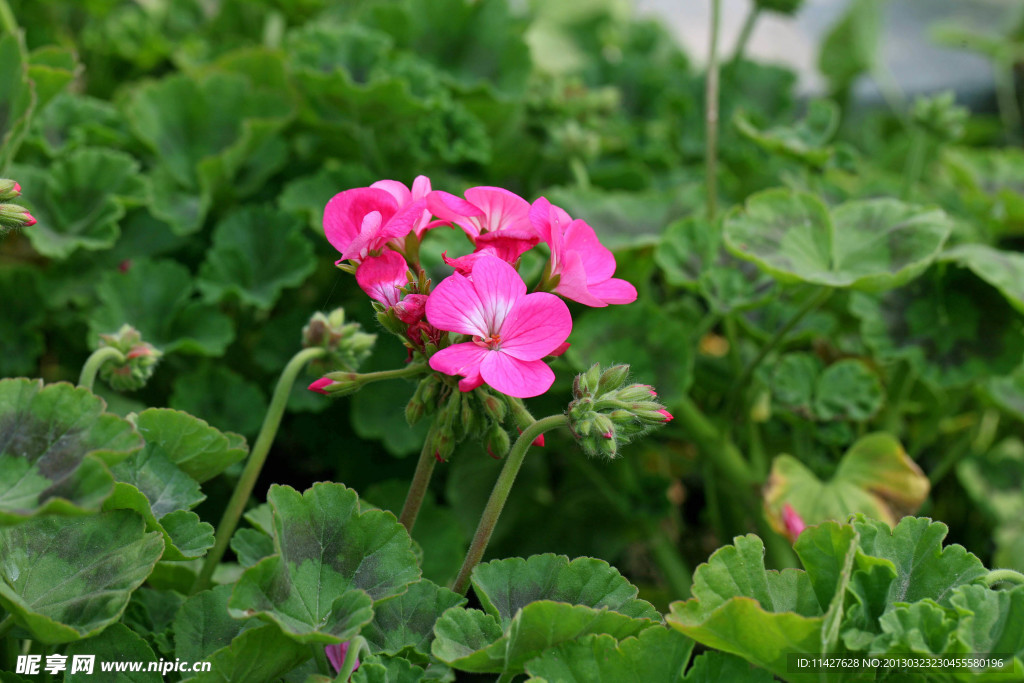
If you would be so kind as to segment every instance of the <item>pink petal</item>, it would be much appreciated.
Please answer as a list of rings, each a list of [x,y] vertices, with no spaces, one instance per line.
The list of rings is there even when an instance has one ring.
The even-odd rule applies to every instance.
[[[465,342],[446,347],[430,357],[429,364],[432,369],[448,375],[456,375],[470,378],[474,378],[480,374],[480,367],[486,356],[498,353],[471,342]]]
[[[469,392],[482,385],[485,382],[478,371],[475,375],[468,376],[461,380],[460,380],[458,384],[460,391],[465,392]]]
[[[422,319],[425,313],[425,306],[428,296],[421,294],[409,294],[395,304],[394,309],[397,316],[403,323],[412,324]]]
[[[356,271],[356,280],[361,289],[373,299],[390,307],[395,305],[401,297],[400,289],[408,282],[406,274],[408,267],[403,257],[396,252],[387,249],[379,256],[369,256],[358,267]]]
[[[556,350],[551,351],[548,355],[557,357],[563,355],[572,345],[568,342],[564,342],[554,349]]]
[[[429,222],[429,213],[426,209],[426,200],[420,199],[412,202],[398,210],[388,223],[384,227],[380,236],[381,244],[392,239],[403,238],[417,227],[425,218]]]
[[[399,206],[404,206],[412,201],[412,193],[405,184],[394,180],[381,180],[370,185],[371,188],[378,188],[384,190],[394,197]]]
[[[363,217],[358,235],[350,242],[348,247],[343,252],[340,261],[352,259],[358,260],[374,248],[374,243],[380,232],[383,221],[383,215],[377,210],[370,212]]]
[[[579,252],[566,252],[559,282],[554,291],[564,297],[591,307],[603,307],[607,305],[604,301],[591,293],[587,283],[587,276]]]
[[[503,188],[484,186],[468,188],[465,193],[466,200],[482,211],[484,218],[481,222],[481,228],[485,231],[493,231],[502,230],[523,222],[529,229],[529,203],[517,195]]]
[[[553,371],[543,361],[537,360],[526,361],[515,358],[508,354],[500,351],[487,354],[480,365],[480,372],[486,384],[507,395],[520,398],[527,398],[541,395],[551,387],[555,377]]]
[[[520,228],[515,227],[500,231],[481,234],[476,240],[477,248],[489,248],[496,256],[509,263],[514,263],[520,256],[538,243],[539,239],[532,227],[528,226],[529,234]]]
[[[345,252],[351,243],[360,233],[365,215],[375,211],[379,212],[385,224],[393,216],[398,207],[396,200],[387,192],[378,188],[357,188],[342,192],[334,196],[327,204],[324,211],[323,224],[327,240],[340,252]]]
[[[324,389],[325,387],[330,386],[334,381],[327,377],[322,378],[317,380],[308,385],[308,390],[325,395],[330,395]]]
[[[431,183],[428,177],[419,174],[413,181],[411,194],[413,200],[422,199],[426,198],[431,191]]]
[[[591,283],[607,280],[614,274],[616,266],[615,258],[611,251],[599,241],[592,227],[581,220],[575,220],[566,229],[564,235],[565,240],[564,247],[567,251],[574,251],[579,253],[587,276],[587,281]]]
[[[427,319],[431,325],[437,329],[484,337],[489,336],[483,312],[483,306],[471,281],[459,273],[454,273],[436,286],[429,296],[425,307]]]
[[[435,216],[444,221],[459,225],[473,241],[480,234],[479,217],[483,216],[482,210],[461,198],[443,191],[433,191],[427,197],[427,208]]]
[[[526,285],[513,267],[499,258],[490,254],[483,254],[473,265],[472,282],[480,301],[487,332],[486,337],[499,332],[507,316],[518,300],[526,294]]]
[[[507,317],[500,331],[502,352],[524,361],[533,361],[547,356],[559,348],[569,335],[572,329],[572,321],[570,313],[565,303],[555,295],[543,292],[537,292],[528,295],[519,300]]]
[[[627,281],[616,278],[612,278],[603,282],[589,285],[589,293],[607,304],[627,304],[636,301],[637,297],[637,292],[634,286]]]

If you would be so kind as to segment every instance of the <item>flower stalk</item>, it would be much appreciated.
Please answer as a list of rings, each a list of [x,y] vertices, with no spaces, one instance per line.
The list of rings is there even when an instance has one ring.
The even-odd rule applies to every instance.
[[[309,362],[322,357],[329,352],[321,346],[302,350],[293,356],[286,366],[279,379],[259,434],[227,506],[217,527],[214,546],[208,554],[192,588],[193,594],[209,587],[214,572],[225,552],[258,478],[277,432],[293,385],[299,373]]]
[[[567,424],[567,417],[562,414],[542,418],[525,429],[514,444],[497,480],[481,517],[475,534],[452,590],[460,594],[465,594],[468,589],[472,570],[481,560],[529,448],[535,439],[546,432]]]
[[[102,366],[109,362],[115,362],[121,364],[125,363],[126,359],[123,353],[119,350],[111,346],[105,346],[98,349],[91,354],[84,364],[79,377],[78,385],[92,391],[97,376]]]
[[[438,428],[436,421],[431,427],[426,437],[408,493],[399,517],[399,521],[411,535],[415,525],[418,514],[425,498],[437,459],[433,447],[435,434]]]

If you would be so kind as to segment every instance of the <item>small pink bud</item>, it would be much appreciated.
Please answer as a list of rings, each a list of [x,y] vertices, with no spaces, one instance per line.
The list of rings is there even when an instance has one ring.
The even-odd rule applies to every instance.
[[[340,672],[344,665],[351,641],[346,641],[342,643],[326,646],[325,651],[326,656],[336,672]],[[353,671],[357,670],[360,665],[359,659],[356,658]]]
[[[446,461],[445,459],[441,457],[440,452],[441,451],[435,451],[434,454],[435,460],[440,463],[445,463]]]
[[[532,443],[532,445],[538,447],[542,447],[545,445],[544,434],[540,434]],[[522,434],[522,429],[517,427],[518,434]]]
[[[411,324],[416,323],[423,319],[425,312],[425,307],[428,296],[421,294],[409,294],[394,305],[394,310],[399,320],[406,324]]]
[[[130,359],[144,357],[152,355],[153,347],[143,344],[145,345],[138,345],[132,348],[126,355],[126,359]]]
[[[610,432],[606,432],[601,434],[602,437],[606,439],[613,439],[615,435]]]
[[[118,268],[119,272],[123,273],[127,273],[131,268],[133,264],[130,259],[124,259],[119,263]]]
[[[782,514],[783,519],[787,532],[791,539],[795,541],[802,531],[806,528],[806,524],[801,517],[789,503],[785,503],[783,507]]]
[[[657,397],[657,393],[651,385],[641,384],[643,385],[638,385],[640,386],[647,389],[649,393],[652,397]]]
[[[326,376],[311,383],[308,387],[309,390],[318,393],[328,396],[328,392],[324,389],[335,382]]]
[[[664,416],[664,422],[669,422],[673,420],[674,416],[665,409],[661,409],[661,410],[656,411]]]
[[[25,218],[25,227],[29,227],[34,225],[38,222],[27,210],[24,214]]]
[[[21,185],[17,182],[15,182],[13,188],[14,192],[18,194],[20,194],[22,190]]]

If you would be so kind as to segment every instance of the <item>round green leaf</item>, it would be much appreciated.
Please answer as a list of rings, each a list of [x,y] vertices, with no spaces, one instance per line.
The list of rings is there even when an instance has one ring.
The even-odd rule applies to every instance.
[[[401,655],[422,663],[428,662],[434,626],[439,616],[449,608],[465,605],[466,598],[424,579],[409,586],[408,591],[401,595],[381,602],[375,609],[373,620],[360,634],[368,640],[373,652],[391,655]]]
[[[694,659],[693,664],[684,679],[684,683],[716,683],[722,681],[728,681],[738,683],[771,683],[776,680],[771,674],[763,669],[755,668],[739,657],[711,650],[704,653]]]
[[[925,499],[930,489],[928,479],[907,455],[896,438],[886,433],[876,433],[861,438],[844,454],[833,477],[827,483],[821,480],[796,458],[785,454],[776,457],[763,495],[766,514],[773,527],[781,534],[786,528],[782,518],[783,507],[788,502],[807,524],[815,524],[827,520],[844,520],[851,514],[860,512],[893,524],[901,517],[916,510]]]
[[[869,292],[899,287],[919,275],[934,260],[951,230],[951,224],[941,211],[910,205],[891,199],[855,201],[840,205],[831,213],[819,199],[807,193],[777,189],[760,192],[748,199],[744,208],[733,209],[724,222],[724,238],[727,248],[740,258],[753,261],[782,282],[805,282],[834,287],[848,287]]]
[[[1005,251],[981,244],[963,244],[948,250],[941,255],[940,260],[955,263],[970,270],[980,278],[996,288],[1016,310],[1024,314],[1024,254]]]
[[[795,352],[782,355],[772,368],[768,381],[774,401],[786,408],[809,416],[816,384],[822,369],[822,364],[818,357],[810,353],[802,352]]]
[[[196,594],[187,599],[178,610],[175,616],[173,625],[175,649],[174,656],[185,661],[201,661],[229,645],[243,630],[257,626],[261,623],[257,619],[242,620],[234,619],[229,615],[227,605],[232,589],[231,585],[223,585]]]
[[[98,674],[111,683],[162,683],[163,677],[159,671],[147,671],[149,663],[157,663],[157,657],[145,640],[123,624],[117,623],[111,625],[98,635],[70,644],[65,652],[67,656],[67,674],[64,678],[65,683],[90,683],[95,680],[94,676]],[[101,673],[100,663],[118,663],[141,662],[143,670]],[[81,672],[71,673],[73,660],[76,655],[90,655],[95,656],[93,671],[89,673]]]
[[[758,128],[742,110],[737,110],[732,119],[733,124],[743,136],[749,139],[767,152],[784,156],[807,164],[817,168],[823,167],[832,156],[832,149],[826,145],[838,127],[840,115],[839,107],[831,100],[813,100],[809,103],[807,113],[804,119],[790,126],[781,126],[765,129]]]
[[[392,513],[375,510],[360,513],[358,495],[341,484],[319,483],[301,494],[289,487],[273,485],[267,497],[274,511],[274,543],[277,554],[261,561],[243,573],[229,602],[231,614],[239,618],[256,615],[277,624],[291,637],[301,642],[338,643],[351,638],[373,618],[372,603],[401,594],[420,577],[410,537]]]
[[[193,300],[194,285],[192,276],[184,266],[171,261],[140,261],[132,264],[126,273],[114,271],[104,274],[96,288],[100,304],[92,313],[90,320],[90,335],[94,340],[100,334],[114,332],[126,323],[139,330],[145,340],[167,353],[175,351],[194,354],[220,356],[235,337],[231,321],[214,307]]]
[[[603,634],[586,636],[581,639],[564,643],[528,663],[526,669],[534,683],[545,681],[564,683],[617,683],[623,681],[679,681],[689,660],[694,643],[674,629],[655,627],[644,631],[637,636],[618,642],[611,636]]]
[[[128,154],[108,149],[78,149],[59,159],[44,172],[36,169],[17,169],[16,173],[24,185],[24,199],[39,223],[24,232],[38,252],[51,258],[64,259],[80,248],[91,250],[112,248],[120,234],[119,221],[125,214],[125,201],[141,201],[145,192],[145,185],[140,175],[138,162]]]
[[[287,637],[274,624],[267,624],[257,628],[250,628],[242,632],[227,645],[216,651],[205,659],[213,664],[210,671],[200,673],[193,678],[184,679],[198,683],[235,683],[240,680],[249,683],[268,683],[281,680],[283,676],[310,658],[312,654],[310,647],[294,641]]]
[[[259,430],[268,406],[263,393],[257,384],[244,378],[238,373],[222,364],[197,365],[192,371],[180,375],[175,379],[169,403],[171,407],[195,415],[200,415],[221,430],[231,430],[252,436]],[[216,474],[230,463],[224,461],[239,459],[235,445],[220,457],[212,460]],[[201,460],[193,465],[205,468],[205,463]],[[208,472],[200,472],[199,478],[205,477]]]
[[[1001,409],[1018,420],[1024,421],[1024,367],[1019,367],[1008,376],[991,379],[985,386],[985,390],[990,399]]]
[[[160,461],[164,458],[189,477],[201,483],[212,478],[234,463],[245,458],[248,450],[244,439],[234,434],[221,432],[197,417],[178,410],[157,408],[151,408],[140,413],[135,419],[136,426],[146,443],[145,448],[132,462],[123,464],[124,471],[115,472],[122,481],[138,484],[145,475],[147,483],[138,487],[148,494],[160,481],[164,487],[160,497],[166,497],[166,489],[172,482],[181,488],[176,491],[173,504],[161,506],[162,512],[193,507],[197,503],[198,487],[181,480]],[[133,466],[132,477],[127,471],[129,465]]]
[[[583,557],[571,561],[564,555],[544,554],[532,556],[527,559],[513,558],[480,564],[472,571],[472,582],[475,592],[487,613],[499,619],[503,627],[507,627],[517,612],[531,602],[546,600],[613,610],[631,617],[658,620],[661,616],[647,601],[637,599],[638,590],[613,567],[606,562],[595,558]]]
[[[814,413],[821,420],[841,420],[861,422],[871,419],[883,407],[884,395],[880,379],[863,361],[856,359],[845,359],[832,364],[821,373],[816,382],[814,401]]]
[[[213,233],[213,245],[200,269],[198,287],[208,301],[217,302],[234,295],[244,303],[267,311],[273,306],[283,289],[301,284],[315,268],[312,245],[305,236],[298,218],[271,209],[249,206],[232,213],[218,224]]]
[[[38,517],[13,527],[0,529],[0,602],[37,640],[47,643],[69,642],[96,634],[120,618],[132,592],[147,578],[163,552],[163,541],[158,533],[144,533],[144,520],[132,511],[118,510],[85,517]]]
[[[4,379],[0,381],[0,523],[11,524],[42,513],[79,514],[97,510],[112,490],[113,480],[108,467],[126,458],[142,446],[142,441],[130,423],[119,417],[105,412],[104,402],[87,390],[62,383],[44,386],[40,380]]]

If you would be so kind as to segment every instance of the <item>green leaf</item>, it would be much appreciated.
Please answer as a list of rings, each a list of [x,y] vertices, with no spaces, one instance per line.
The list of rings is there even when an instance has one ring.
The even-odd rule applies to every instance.
[[[831,157],[833,150],[826,145],[835,133],[840,119],[839,107],[831,100],[811,100],[805,118],[792,126],[781,126],[764,129],[757,127],[741,109],[734,114],[732,121],[741,134],[755,143],[767,152],[790,158],[816,168],[824,167]]]
[[[200,269],[198,287],[208,301],[218,302],[235,295],[243,303],[265,310],[271,309],[284,288],[300,285],[315,268],[312,246],[303,233],[301,224],[296,218],[268,208],[248,206],[230,214],[214,228],[213,245]]]
[[[882,407],[884,398],[881,382],[878,376],[865,362],[858,359],[845,359],[832,364],[821,373],[816,382],[813,410],[816,416],[823,420],[841,420],[863,422],[872,419]]]
[[[158,516],[153,511],[150,498],[133,485],[117,481],[113,494],[104,502],[103,510],[132,509],[146,520],[146,530],[160,532],[164,539],[164,560],[176,560],[195,559],[203,556],[214,543],[214,531],[212,525],[201,521],[196,513],[186,510],[179,510]]]
[[[150,662],[155,663],[159,660],[145,640],[123,624],[117,623],[108,627],[99,635],[72,643],[66,650],[68,672],[64,678],[65,683],[89,683],[96,680],[95,675],[100,674],[103,679],[112,683],[162,683],[163,677],[159,671],[147,671]],[[137,672],[128,671],[105,673],[101,673],[99,663],[141,662],[144,670]],[[71,673],[73,660],[76,655],[93,655],[97,663],[91,672]]]
[[[48,156],[56,157],[82,147],[124,148],[128,146],[130,137],[121,113],[110,102],[84,95],[64,92],[58,95],[34,118],[32,125],[32,141],[39,145]]]
[[[45,301],[41,293],[42,285],[38,269],[5,265],[0,271],[0,298],[4,303],[4,315],[0,317],[0,339],[4,339],[4,351],[0,356],[0,376],[21,376],[37,374],[37,361],[44,348],[43,336],[39,328],[45,314]]]
[[[254,529],[243,528],[238,530],[233,534],[230,544],[231,549],[236,555],[240,564],[246,568],[253,566],[261,560],[274,554],[273,540],[271,536],[261,531]]]
[[[267,402],[259,386],[223,364],[196,365],[190,372],[179,375],[174,382],[169,404],[173,408],[204,417],[219,430],[230,430],[251,436],[255,435],[260,427],[267,409]],[[244,455],[244,439],[239,443],[232,444],[220,459],[212,459],[214,474]],[[243,448],[242,456],[238,456],[239,448]],[[197,467],[203,466],[201,459]],[[199,478],[207,476],[205,471]]]
[[[418,683],[423,680],[437,680],[433,678],[424,679],[427,674],[422,668],[416,666],[404,659],[396,657],[369,657],[360,660],[358,671],[354,672],[350,679],[352,683]]]
[[[882,0],[854,0],[848,6],[847,11],[829,31],[821,45],[817,65],[829,81],[832,92],[840,92],[848,90],[859,76],[873,71],[879,55],[879,41],[882,34]]]
[[[161,516],[171,512],[191,509],[205,499],[197,482],[174,463],[171,458],[172,454],[163,449],[155,436],[151,425],[145,430],[136,423],[138,430],[147,440],[146,447],[115,466],[112,471],[118,482],[129,484],[145,495],[154,515]],[[158,422],[161,418],[146,417],[145,423]],[[143,412],[158,411],[175,412],[164,409],[151,409]]]
[[[1024,366],[1021,366],[1005,377],[991,378],[984,387],[985,392],[992,401],[1001,409],[1017,420],[1024,421]]]
[[[29,56],[29,65],[28,74],[33,84],[36,97],[35,111],[44,111],[49,102],[71,82],[81,70],[75,51],[70,48],[53,45],[47,45],[36,49]]]
[[[4,379],[0,381],[0,524],[11,524],[39,514],[83,514],[97,510],[112,490],[113,480],[108,467],[126,458],[142,446],[142,441],[129,422],[104,411],[105,403],[87,390],[62,383],[44,386],[40,380]]]
[[[1024,586],[1016,585],[1013,589],[996,591],[978,585],[962,585],[955,590],[949,601],[959,618],[956,632],[966,651],[972,653],[1001,654],[1013,654],[1012,668],[1005,669],[1020,674],[1024,668],[1024,629],[1020,628],[1024,620]]]
[[[975,383],[993,376],[1009,374],[1019,365],[1024,354],[1024,326],[1020,315],[1001,297],[993,297],[989,287],[963,268],[936,269],[908,286],[874,297],[857,293],[850,297],[850,311],[860,319],[863,339],[880,361],[907,359],[925,381],[943,387],[952,387]]]
[[[175,648],[174,654],[177,659],[194,662],[205,660],[219,650],[228,647],[243,630],[256,627],[261,624],[257,619],[240,620],[232,618],[229,614],[227,607],[232,588],[229,584],[195,594],[183,603],[175,616],[173,625]]]
[[[691,289],[695,289],[702,274],[714,263],[719,251],[718,227],[699,217],[691,217],[672,222],[663,230],[655,251],[655,260],[670,284]]]
[[[234,463],[245,458],[248,450],[244,439],[237,434],[223,433],[210,426],[206,422],[187,413],[172,409],[152,408],[141,413],[134,419],[138,430],[147,443],[138,459],[145,464],[144,457],[165,458],[190,477],[201,483],[212,478]],[[192,508],[198,501],[193,493],[186,507]],[[166,483],[171,472],[159,474],[160,479]],[[162,507],[166,511],[183,507]],[[135,484],[134,479],[121,479]],[[198,486],[193,491],[198,495]],[[182,481],[181,486],[188,486]],[[140,486],[143,491],[148,490]]]
[[[542,600],[528,604],[514,618],[503,632],[497,619],[480,611],[456,607],[447,610],[438,620],[434,630],[435,638],[432,648],[433,655],[454,668],[475,673],[521,673],[528,662],[548,650],[586,635],[606,633],[617,639],[628,638],[656,625],[648,619],[635,619],[609,610]]]
[[[126,205],[139,202],[144,195],[145,187],[138,162],[126,153],[107,149],[77,149],[58,159],[46,170],[19,167],[14,170],[24,186],[24,201],[31,209],[38,223],[25,233],[36,250],[42,255],[58,259],[65,259],[78,249],[95,250],[110,249],[120,236],[119,222],[124,217]]]
[[[277,554],[261,561],[243,573],[229,603],[231,615],[239,617],[256,615],[278,624],[290,636],[300,642],[337,643],[350,639],[373,618],[372,603],[403,593],[420,575],[409,536],[391,513],[375,510],[360,513],[357,493],[340,484],[318,483],[301,495],[291,487],[272,486],[267,497],[274,511],[274,541]]]
[[[174,651],[172,627],[175,615],[185,600],[185,596],[172,590],[160,590],[144,586],[134,592],[121,622],[148,641],[161,656],[173,656]]]
[[[874,433],[861,438],[845,453],[831,479],[823,481],[797,459],[785,453],[774,458],[771,474],[763,495],[766,514],[774,529],[783,534],[786,528],[782,518],[784,504],[789,503],[807,524],[815,524],[827,520],[844,520],[852,513],[862,513],[894,524],[903,516],[916,510],[927,496],[930,486],[927,478],[907,455],[899,441],[888,433]]]
[[[196,683],[234,683],[238,681],[249,683],[268,683],[279,680],[282,676],[310,658],[312,654],[310,648],[287,637],[273,623],[246,630],[232,640],[230,644],[216,651],[206,658],[212,665],[212,671],[200,673],[195,677],[187,679]]]
[[[90,320],[90,337],[95,340],[99,334],[115,331],[125,324],[130,324],[141,332],[145,340],[160,348],[165,353],[175,352],[217,356],[222,355],[235,336],[230,319],[211,306],[193,300],[194,285],[192,276],[184,266],[171,261],[142,261],[133,264],[126,272],[108,272],[103,275],[96,287],[100,304],[92,313]]]
[[[380,602],[375,609],[373,621],[362,630],[361,635],[366,638],[373,652],[403,656],[421,663],[426,663],[429,659],[434,626],[439,616],[450,607],[461,606],[466,603],[466,598],[424,579],[410,585],[406,593]]]
[[[1024,254],[1000,250],[983,244],[963,244],[945,251],[940,257],[940,261],[951,262],[968,269],[980,278],[995,287],[1018,312],[1024,313]]]
[[[748,199],[743,209],[735,208],[725,219],[723,233],[726,247],[739,258],[749,260],[782,282],[800,282],[870,291],[886,290],[902,286],[922,273],[938,254],[953,226],[942,211],[905,204],[891,198],[848,202],[829,212],[823,203],[811,194],[780,189],[763,191]]]
[[[577,640],[564,643],[529,662],[525,668],[535,683],[550,681],[561,683],[617,683],[631,681],[638,683],[649,681],[680,681],[695,643],[674,630],[656,626],[620,642],[608,635],[589,635]]]
[[[0,63],[5,65],[0,80],[0,176],[6,175],[6,169],[15,156],[31,120],[31,115],[36,102],[36,96],[28,76],[28,64],[21,34],[5,32],[4,36],[0,38]]]
[[[131,511],[119,510],[80,518],[40,517],[0,530],[0,605],[13,614],[18,622],[32,633],[32,638],[47,643],[69,642],[94,635],[119,619],[129,600],[130,595],[149,575],[163,551],[163,541],[158,533],[144,533],[143,519]]]
[[[787,671],[787,655],[791,653],[821,653],[828,621],[826,615],[827,604],[823,606],[816,594],[815,585],[806,572],[790,569],[779,572],[766,572],[764,566],[764,545],[755,535],[734,538],[734,544],[719,549],[694,573],[693,599],[671,604],[671,612],[666,618],[668,624],[706,646],[737,655],[780,676],[792,680]]]
[[[1024,444],[1017,437],[1007,437],[986,452],[963,460],[957,466],[957,475],[972,502],[991,518],[1001,524],[1016,523],[1024,519],[1024,497],[1020,494],[1024,483]]]
[[[529,559],[515,558],[493,561],[479,565],[472,571],[472,582],[475,592],[487,613],[499,619],[503,628],[507,628],[518,611],[530,603],[540,600],[548,600],[611,610],[635,618],[659,620],[660,615],[649,602],[637,599],[638,590],[613,567],[603,560],[587,557],[576,558],[570,562],[567,556],[551,554],[533,555]]]
[[[822,369],[822,363],[818,357],[809,352],[795,352],[782,355],[776,362],[771,370],[768,380],[773,400],[784,407],[809,417],[816,385]]]
[[[155,215],[170,222],[177,234],[188,234],[198,229],[217,195],[230,190],[243,195],[256,190],[286,160],[266,145],[280,145],[273,139],[291,116],[293,108],[289,95],[278,89],[259,84],[239,73],[214,72],[199,78],[179,74],[139,87],[133,94],[127,106],[127,116],[136,133],[158,156],[160,167],[153,180]],[[257,176],[232,188],[232,181],[243,179],[246,166],[258,155],[262,163]],[[178,195],[192,195],[185,211],[179,210],[173,198]]]
[[[763,669],[755,668],[739,657],[716,651],[708,651],[693,659],[693,665],[683,679],[684,683],[716,683],[720,681],[726,681],[740,683],[771,683],[776,680],[771,674]]]

